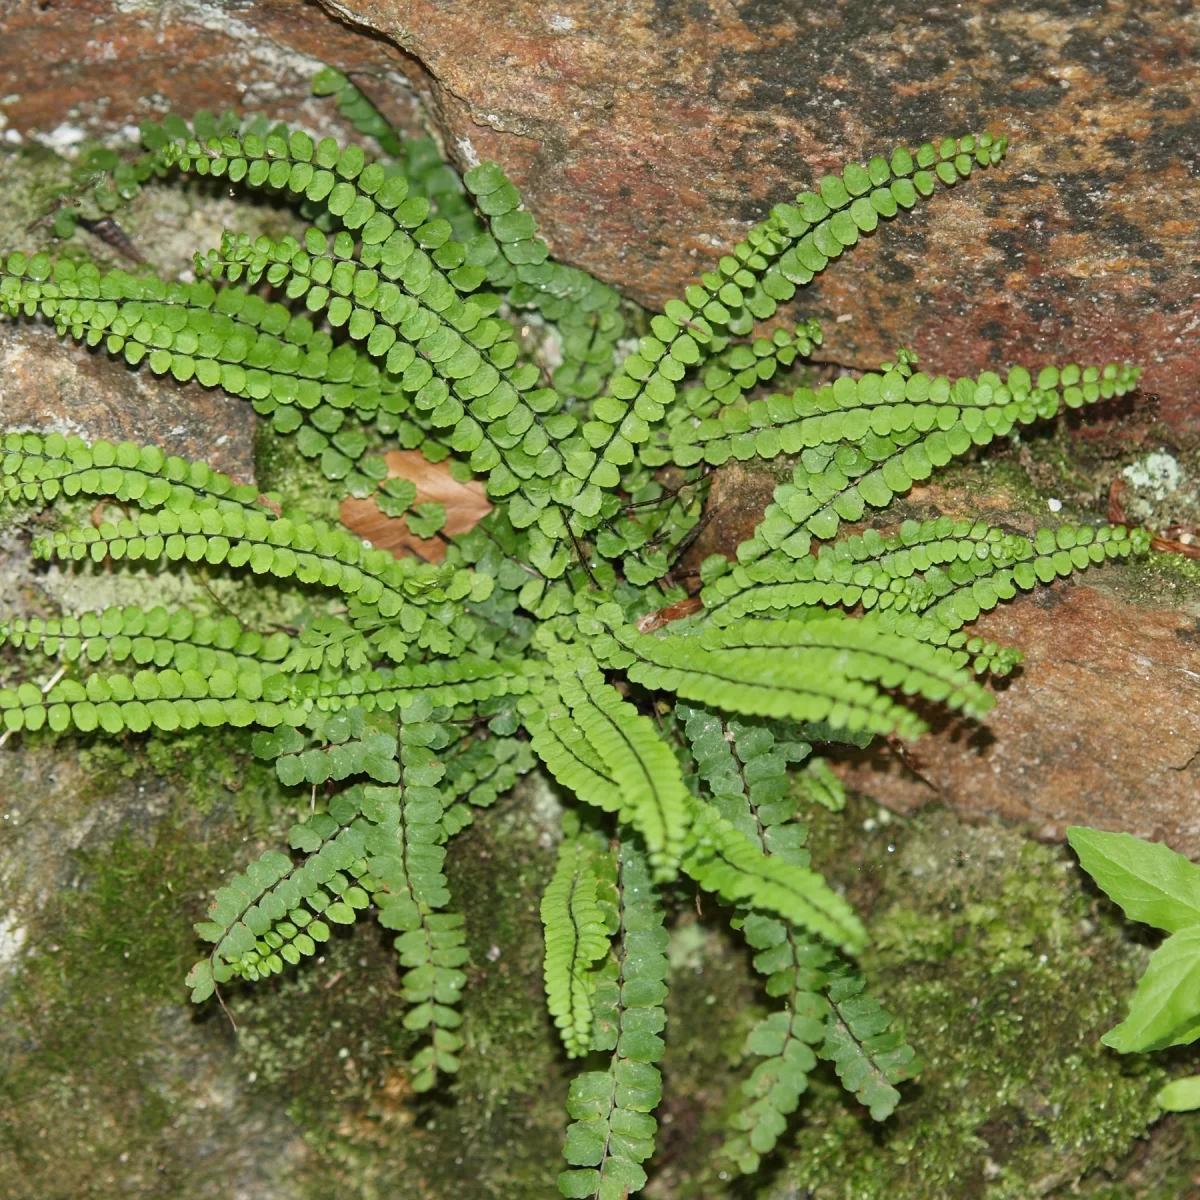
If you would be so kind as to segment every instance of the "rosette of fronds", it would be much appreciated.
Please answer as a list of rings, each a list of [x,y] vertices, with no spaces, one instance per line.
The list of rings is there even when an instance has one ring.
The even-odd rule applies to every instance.
[[[654,1143],[666,1030],[663,890],[699,887],[724,901],[751,948],[771,1006],[746,1043],[750,1066],[723,1155],[746,1173],[774,1148],[821,1058],[878,1121],[892,1112],[917,1060],[852,963],[868,933],[805,846],[804,796],[837,803],[837,782],[811,753],[821,742],[919,734],[918,702],[981,717],[993,705],[983,677],[1010,670],[1020,655],[970,633],[970,621],[1016,593],[1144,548],[1143,532],[1067,524],[1029,538],[967,519],[887,524],[886,506],[938,467],[1020,427],[1129,391],[1139,372],[1128,365],[1052,366],[957,378],[923,373],[905,351],[878,370],[812,387],[789,376],[822,339],[814,321],[754,334],[819,273],[887,220],[1003,159],[1005,138],[970,134],[853,163],[772,211],[660,314],[637,313],[610,287],[551,258],[533,215],[494,162],[457,175],[420,144],[398,137],[350,83],[328,71],[317,82],[379,147],[374,152],[279,125],[202,114],[143,125],[144,154],[103,183],[105,203],[153,178],[207,176],[295,208],[308,228],[277,240],[228,232],[185,284],[41,253],[10,252],[0,264],[0,308],[163,377],[244,397],[268,427],[319,463],[333,499],[375,496],[382,511],[433,537],[446,513],[388,474],[387,449],[413,449],[484,485],[494,509],[433,564],[373,548],[343,526],[278,508],[249,485],[151,446],[12,431],[3,438],[0,496],[33,508],[84,497],[97,519],[63,523],[34,541],[39,558],[168,568],[202,562],[244,582],[279,581],[305,593],[308,614],[296,632],[262,632],[194,610],[126,607],[0,624],[0,637],[46,671],[0,690],[3,730],[163,731],[227,725],[254,728],[253,748],[312,809],[288,840],[224,882],[197,931],[212,947],[187,976],[193,1000],[285,971],[362,914],[396,932],[406,1025],[424,1038],[411,1064],[413,1088],[428,1091],[457,1070],[468,950],[443,867],[450,839],[540,760],[567,802],[557,869],[543,899],[548,1013],[583,1070],[570,1088],[564,1196],[624,1197],[641,1188]],[[711,471],[729,461],[778,460],[789,469],[755,531],[732,556],[705,559],[690,592],[678,563],[703,520]],[[510,316],[532,308],[557,338],[558,365],[548,374],[523,349]]]

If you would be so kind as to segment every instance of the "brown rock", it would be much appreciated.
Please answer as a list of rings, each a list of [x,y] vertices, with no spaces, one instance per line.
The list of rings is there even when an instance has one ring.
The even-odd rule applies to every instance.
[[[996,706],[983,725],[945,724],[903,750],[882,745],[860,756],[850,756],[842,768],[844,781],[901,812],[938,799],[967,816],[999,815],[1031,822],[1047,837],[1061,837],[1068,824],[1084,824],[1164,841],[1192,858],[1200,855],[1200,620],[1183,612],[1131,607],[1094,588],[1059,584],[995,609],[976,623],[979,634],[1025,651],[1024,667],[998,692]]]
[[[847,159],[943,133],[987,126],[1015,137],[1008,162],[923,211],[889,224],[808,290],[799,307],[826,319],[828,358],[870,368],[903,340],[936,370],[976,370],[1003,363],[1127,358],[1147,364],[1146,390],[1160,395],[1162,416],[1182,434],[1200,435],[1200,296],[1195,285],[1200,204],[1197,25],[1193,8],[1171,0],[1045,3],[998,0],[949,7],[908,0],[888,5],[808,5],[796,0],[762,0],[738,5],[660,0],[603,5],[577,0],[322,0],[325,9],[273,0],[148,3],[79,0],[69,5],[20,3],[6,11],[0,50],[0,107],[13,129],[49,131],[63,120],[113,128],[162,110],[237,106],[284,115],[301,111],[318,57],[349,71],[380,100],[406,99],[395,84],[402,70],[422,95],[459,164],[493,156],[512,170],[558,254],[614,282],[642,301],[660,306],[768,208]]]
[[[641,0],[615,6],[569,0],[321,0],[327,8],[376,30],[412,54],[404,67],[433,108],[451,152],[466,166],[474,156],[502,161],[523,189],[558,255],[587,268],[653,306],[661,305],[775,203],[845,161],[886,150],[891,144],[983,128],[1009,131],[1015,142],[1006,165],[940,198],[930,210],[890,223],[801,297],[800,309],[825,319],[830,359],[871,368],[903,341],[937,370],[979,370],[997,363],[1129,359],[1147,364],[1146,388],[1161,395],[1163,417],[1182,431],[1200,434],[1200,294],[1195,283],[1200,204],[1199,32],[1193,7],[1166,0],[1047,4],[1016,0],[933,6],[926,3],[812,5],[795,0],[731,4]]]
[[[15,429],[76,434],[88,441],[102,439],[158,445],[171,454],[204,461],[241,482],[254,481],[254,415],[248,403],[218,390],[207,390],[194,383],[184,385],[151,374],[145,367],[134,370],[100,350],[89,350],[56,336],[52,328],[5,323],[0,340],[0,431]]]
[[[201,109],[259,111],[282,117],[295,113],[309,100],[311,77],[325,61],[347,70],[396,81],[395,65],[401,54],[381,40],[360,34],[314,5],[286,0],[54,0],[9,0],[4,7],[0,59],[0,110],[17,131],[47,133],[66,121],[90,129],[115,128],[169,111],[186,115]]]

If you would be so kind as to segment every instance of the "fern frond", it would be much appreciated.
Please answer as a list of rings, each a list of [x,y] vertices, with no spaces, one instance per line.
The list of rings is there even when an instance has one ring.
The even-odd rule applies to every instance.
[[[851,972],[828,947],[772,914],[744,905],[734,922],[755,950],[754,967],[767,977],[767,994],[784,999],[784,1006],[759,1022],[747,1039],[747,1052],[763,1058],[741,1089],[750,1101],[732,1117],[733,1133],[720,1152],[746,1174],[757,1169],[761,1155],[771,1152],[798,1104],[818,1055],[833,1058],[847,1087],[868,1097],[874,1119],[884,1120],[900,1095],[890,1086],[914,1072],[915,1054],[890,1027],[891,1017],[863,993],[863,976]],[[805,826],[795,822],[796,801],[786,785],[785,762],[806,755],[807,743],[781,744],[763,723],[726,722],[706,710],[680,705],[676,708],[696,759],[698,776],[712,795],[713,806],[765,855],[803,869],[809,865]]]
[[[572,720],[569,709],[557,692],[547,689],[541,696],[541,704],[525,716],[524,724],[530,735],[532,748],[555,780],[585,802],[611,813],[620,813],[624,803],[621,790],[579,726]]]
[[[106,496],[147,509],[136,516],[58,531],[35,542],[34,552],[44,558],[193,561],[227,564],[336,590],[388,618],[400,618],[391,636],[411,639],[426,619],[419,608],[469,597],[485,599],[493,584],[490,578],[467,570],[440,568],[372,549],[348,531],[317,521],[292,520],[259,506],[257,489],[231,485],[227,477],[210,471],[207,465],[164,456],[157,448],[98,442],[89,447],[77,439],[6,434],[5,476],[31,475],[29,481],[11,483],[9,492],[48,500],[59,493]],[[406,634],[405,610],[410,610],[413,628]]]
[[[594,984],[590,968],[609,951],[608,929],[597,900],[598,875],[593,859],[604,852],[593,834],[581,832],[577,816],[568,812],[563,818],[563,840],[560,845],[556,870],[544,893],[540,908],[545,938],[544,976],[549,1012],[559,1030],[569,1058],[580,1057],[591,1047],[593,1022],[592,995]]]
[[[301,710],[263,698],[264,678],[255,671],[258,665],[254,660],[242,660],[248,669],[237,674],[220,667],[206,675],[195,669],[140,670],[133,675],[90,673],[83,682],[70,678],[60,679],[45,695],[31,683],[21,683],[15,688],[0,688],[0,712],[6,730],[37,730],[46,725],[57,732],[72,727],[86,733],[98,728],[113,735],[126,729],[141,733],[153,727],[163,731],[227,725],[242,727],[256,724],[270,729],[283,723],[298,724],[305,718]]]
[[[465,265],[477,270],[490,286],[504,291],[512,307],[534,307],[557,326],[563,341],[563,361],[553,374],[554,386],[566,396],[593,396],[611,368],[615,345],[625,327],[618,311],[619,293],[577,268],[553,262],[535,228],[528,233],[512,220],[497,227],[495,220],[517,210],[520,198],[497,164],[489,162],[467,173],[463,180],[440,158],[432,139],[401,139],[364,94],[338,72],[326,68],[314,81],[314,94],[336,96],[339,110],[361,133],[376,138],[385,154],[403,160],[402,172],[409,182],[409,195],[429,197],[438,216],[448,221],[456,238],[465,246]],[[491,231],[490,236],[463,194],[464,182]]]
[[[883,375],[870,373],[856,381],[845,376],[816,393],[799,387],[790,399],[778,395],[763,403],[762,416],[770,423],[760,432],[738,433],[748,457],[786,453],[801,455],[790,482],[780,485],[753,537],[738,547],[738,560],[745,563],[778,549],[797,559],[808,553],[811,538],[832,539],[843,520],[857,521],[869,506],[881,508],[954,457],[1010,432],[1014,426],[1051,418],[1063,409],[1125,394],[1135,386],[1141,370],[1121,363],[1102,367],[1046,367],[1034,381],[1024,368],[1010,370],[1006,384],[993,372],[955,381],[892,370]],[[718,465],[734,453],[734,443],[721,429],[713,441],[677,458],[681,466],[703,460]],[[703,423],[692,429],[683,424],[676,427],[675,437],[698,436]]]
[[[591,655],[577,646],[552,646],[549,656],[560,694],[576,724],[620,794],[619,818],[643,836],[657,879],[673,878],[687,831],[687,793],[676,758],[659,736],[651,721],[641,714],[607,683]]]
[[[363,815],[374,824],[365,842],[369,868],[377,889],[371,898],[379,910],[379,921],[385,928],[401,931],[395,942],[405,972],[402,995],[412,1007],[403,1021],[407,1029],[428,1031],[431,1041],[411,1060],[411,1085],[416,1092],[436,1087],[439,1072],[454,1073],[458,1068],[457,1052],[464,1042],[456,1031],[462,1019],[456,1008],[467,978],[461,967],[467,962],[462,915],[442,911],[450,901],[443,866],[445,856],[444,797],[439,786],[446,770],[430,747],[439,740],[438,724],[430,720],[433,710],[427,701],[419,700],[401,712],[397,730],[402,778],[397,788],[364,787]]]
[[[826,994],[830,1002],[824,1037],[818,1052],[822,1058],[832,1061],[843,1086],[868,1108],[873,1119],[880,1122],[892,1114],[901,1097],[894,1084],[912,1077],[919,1067],[915,1053],[892,1026],[891,1015],[866,991],[864,977],[844,964],[840,964],[831,971]]]
[[[743,906],[734,922],[755,950],[754,966],[768,977],[767,994],[784,998],[784,1006],[758,1022],[746,1041],[747,1052],[763,1058],[741,1089],[749,1101],[731,1119],[734,1131],[719,1152],[745,1174],[756,1170],[760,1156],[772,1150],[807,1086],[807,1077],[817,1063],[813,1048],[823,1037],[828,1006],[821,993],[826,981],[824,969],[834,958],[831,951],[795,929],[789,921]],[[799,743],[788,754],[764,725],[727,722],[707,710],[678,705],[676,710],[695,756],[698,776],[712,796],[713,806],[763,852],[804,869],[809,863],[805,827],[794,821],[796,802],[789,792],[785,772],[787,759],[806,756],[807,744]]]
[[[563,1154],[570,1167],[558,1177],[559,1192],[566,1197],[620,1200],[643,1188],[647,1178],[641,1165],[653,1152],[657,1123],[651,1114],[661,1100],[661,1075],[655,1064],[666,1047],[659,1034],[664,1030],[667,963],[662,908],[654,888],[648,860],[633,843],[623,838],[619,852],[618,900],[620,937],[611,969],[597,988],[596,1005],[603,1005],[611,1031],[600,1030],[596,1048],[615,1050],[606,1071],[587,1071],[571,1081],[567,1107],[573,1123],[568,1127]]]
[[[261,674],[269,671],[267,664],[279,664],[286,656],[292,639],[282,631],[266,635],[244,627],[233,615],[218,619],[184,608],[168,610],[160,605],[144,610],[134,604],[60,618],[16,617],[0,622],[0,645],[10,644],[19,650],[39,650],[47,656],[95,664],[107,659],[118,664],[130,659],[137,665],[197,670],[204,676],[219,668],[237,673],[250,667],[244,660],[257,660]]]
[[[774,622],[746,620],[697,634],[641,635],[628,626],[615,634],[633,656],[629,677],[648,687],[670,691],[688,700],[703,700],[718,696],[722,707],[735,712],[801,721],[825,721],[846,729],[913,736],[924,727],[916,715],[879,689],[899,689],[906,695],[918,694],[974,715],[987,711],[993,702],[945,649],[868,628],[862,623],[830,614],[823,618]]]
[[[751,344],[735,343],[712,356],[697,382],[682,391],[679,402],[666,412],[665,422],[668,431],[683,423],[712,418],[726,407],[737,404],[744,393],[761,386],[773,378],[780,369],[791,366],[798,357],[806,357],[824,340],[819,323],[813,318],[796,326],[793,334],[779,328],[769,337],[758,337]],[[640,453],[641,460],[649,466],[658,467],[670,460],[670,455],[664,452],[661,438],[645,444]]]
[[[747,942],[755,951],[754,968],[768,977],[767,994],[784,999],[784,1005],[758,1022],[746,1039],[746,1052],[760,1059],[740,1088],[747,1101],[731,1118],[732,1131],[718,1153],[733,1162],[743,1175],[756,1171],[762,1155],[772,1152],[807,1087],[808,1077],[817,1064],[816,1049],[826,1038],[830,1005],[822,993],[827,983],[827,967],[837,959],[825,946],[796,933],[789,923],[752,911],[739,920]]]
[[[739,336],[749,333],[755,322],[773,315],[778,302],[792,298],[797,284],[807,283],[863,231],[874,229],[880,216],[888,217],[934,191],[937,178],[947,185],[970,172],[973,152],[981,165],[997,162],[1004,154],[1008,141],[987,136],[945,140],[938,150],[926,143],[914,156],[898,147],[890,162],[880,157],[866,167],[850,163],[841,177],[826,176],[819,192],[798,196],[796,205],[777,205],[769,219],[748,231],[745,241],[685,293],[686,301],[672,301],[653,326],[654,333],[639,340],[638,351],[627,357],[610,382],[608,393],[592,403],[594,464],[587,476],[587,486],[570,500],[580,529],[594,528],[601,503],[600,490],[616,485],[616,469],[632,461],[633,449],[651,438],[651,429],[677,401],[676,382],[709,355],[715,327]]]
[[[218,291],[205,279],[185,285],[113,270],[102,274],[91,264],[59,260],[46,280],[42,256],[12,256],[0,278],[0,313],[46,317],[58,331],[137,364],[144,361],[153,373],[196,382],[249,400],[259,414],[270,417],[277,433],[296,433],[298,447],[306,456],[317,458],[328,479],[344,480],[348,491],[366,495],[387,472],[378,456],[367,455],[368,441],[361,424],[366,418],[408,448],[419,447],[434,460],[449,453],[432,426],[420,390],[406,389],[402,377],[381,369],[349,341],[336,346],[329,332],[315,330],[312,319],[232,285]]]
[[[785,613],[794,618],[805,608],[863,607],[868,625],[966,653],[955,657],[963,663],[973,656],[975,672],[1007,673],[1020,656],[957,631],[1002,600],[1087,567],[1142,552],[1149,546],[1147,533],[1118,526],[1064,526],[1039,530],[1032,540],[977,521],[942,518],[904,522],[897,533],[884,536],[873,530],[818,548],[816,555],[793,558],[779,550],[743,564],[716,563],[708,572],[704,590],[705,618],[722,626],[750,614]]]
[[[197,1004],[210,996],[216,985],[237,978],[253,981],[281,972],[285,961],[293,965],[316,952],[316,944],[326,941],[331,933],[327,922],[348,923],[369,903],[367,891],[357,882],[366,876],[364,830],[350,823],[358,813],[358,791],[352,790],[339,796],[329,812],[314,815],[308,822],[291,827],[289,843],[308,856],[296,866],[287,856],[270,850],[219,889],[204,921],[194,927],[201,938],[216,944],[210,956],[193,967],[186,980]]]
[[[488,283],[506,289],[512,305],[535,307],[558,326],[563,337],[563,362],[553,375],[555,387],[567,395],[588,398],[596,394],[612,369],[617,340],[624,334],[624,321],[619,314],[620,294],[578,268],[553,262],[532,214],[519,208],[520,196],[499,165],[490,161],[468,171],[462,179],[489,227],[491,237],[475,240],[469,248],[473,259],[488,270]]]
[[[829,887],[819,873],[767,855],[744,834],[709,805],[693,799],[693,821],[689,844],[681,861],[681,869],[704,889],[715,893],[730,903],[739,903],[776,913],[852,953],[866,943],[866,933],[851,907]]]
[[[102,439],[90,444],[73,435],[7,432],[3,439],[4,456],[0,461],[0,495],[13,503],[46,504],[61,494],[68,497],[80,495],[112,498],[121,502],[132,502],[144,509],[244,510],[265,516],[274,515],[267,505],[260,504],[256,487],[235,484],[226,474],[212,471],[207,464],[167,455],[156,446],[139,447],[128,442],[115,445]]]

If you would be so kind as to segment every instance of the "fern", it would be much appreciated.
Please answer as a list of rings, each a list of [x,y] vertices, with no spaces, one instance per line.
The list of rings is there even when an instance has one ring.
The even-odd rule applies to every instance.
[[[591,1046],[598,1051],[613,1051],[606,1070],[583,1072],[571,1082],[567,1109],[574,1122],[568,1127],[563,1154],[571,1168],[559,1175],[559,1189],[564,1196],[619,1200],[644,1186],[647,1177],[641,1165],[653,1152],[657,1123],[651,1114],[661,1100],[661,1074],[655,1065],[666,1048],[660,1033],[665,1028],[666,958],[667,935],[663,927],[663,914],[645,858],[631,841],[619,847],[615,913],[619,943],[596,986],[597,1013]]]
[[[66,509],[66,519],[34,539],[35,556],[80,564],[210,565],[243,582],[276,581],[305,606],[297,622],[262,630],[194,608],[124,608],[0,622],[0,640],[31,664],[55,659],[60,670],[44,685],[34,674],[0,690],[1,740],[25,730],[136,732],[230,725],[256,729],[251,745],[311,814],[289,831],[289,853],[268,851],[221,887],[197,932],[212,948],[187,977],[194,1000],[295,967],[340,925],[369,912],[397,937],[406,1025],[423,1039],[409,1067],[415,1091],[434,1089],[457,1070],[468,949],[443,873],[447,842],[539,760],[569,795],[557,868],[544,896],[546,1002],[568,1056],[585,1060],[569,1091],[563,1195],[623,1198],[644,1186],[662,1091],[667,940],[658,888],[697,885],[729,904],[773,1006],[746,1041],[750,1069],[721,1156],[745,1173],[774,1150],[822,1058],[877,1121],[891,1114],[917,1059],[849,960],[868,940],[862,921],[810,860],[802,809],[812,801],[838,810],[845,796],[813,745],[922,731],[916,700],[982,717],[994,703],[985,678],[1012,670],[1020,654],[970,633],[975,618],[1018,592],[1146,549],[1146,532],[1105,525],[1041,529],[1033,538],[949,516],[838,535],[844,522],[865,522],[937,468],[1020,427],[1129,392],[1140,372],[1120,363],[930,377],[907,350],[878,370],[813,388],[792,373],[822,340],[812,319],[756,337],[754,327],[880,223],[1003,159],[1007,140],[985,132],[851,164],[773,211],[659,315],[635,312],[610,286],[552,258],[502,168],[487,162],[458,177],[427,140],[401,137],[346,77],[327,68],[315,83],[378,151],[231,114],[146,122],[139,159],[108,162],[90,202],[108,213],[152,181],[209,176],[291,206],[308,225],[299,236],[251,238],[234,230],[197,259],[194,283],[100,269],[73,256],[15,251],[0,261],[0,314],[48,322],[66,336],[142,370],[245,398],[271,429],[320,465],[332,499],[369,496],[421,537],[439,534],[448,514],[387,471],[388,448],[418,449],[461,479],[482,478],[494,509],[471,531],[450,537],[440,566],[375,549],[339,525],[279,507],[252,487],[153,447],[8,431],[0,458],[0,503]],[[750,539],[701,565],[699,596],[690,598],[671,573],[705,515],[710,470],[728,462],[778,459],[790,468]],[[562,355],[550,378],[523,351],[507,313],[534,309]],[[95,523],[78,521],[78,500],[97,506]]]
[[[564,839],[560,847],[557,869],[542,898],[541,915],[545,931],[545,977],[548,1009],[562,1035],[568,1057],[578,1057],[590,1048],[593,1015],[591,966],[608,952],[608,936],[596,893],[600,882],[592,860],[598,852],[594,836],[582,837],[574,813],[564,821]]]

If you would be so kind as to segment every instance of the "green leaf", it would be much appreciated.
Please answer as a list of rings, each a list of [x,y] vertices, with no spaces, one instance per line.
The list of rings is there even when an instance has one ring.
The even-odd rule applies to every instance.
[[[1141,1052],[1192,1042],[1200,1033],[1200,926],[1192,926],[1172,935],[1152,955],[1146,971],[1141,977],[1127,1019],[1104,1035],[1101,1041],[1122,1053]]]
[[[447,515],[445,506],[439,502],[427,501],[413,507],[406,518],[409,529],[416,536],[422,538],[432,538],[445,524]]]
[[[1172,1081],[1160,1090],[1155,1097],[1156,1103],[1166,1111],[1190,1111],[1200,1108],[1200,1075],[1194,1075]]]
[[[1068,828],[1067,836],[1082,865],[1106,894],[1121,907],[1129,918],[1172,933],[1200,923],[1200,868],[1163,844],[1146,841],[1124,833],[1111,833],[1077,826]]]

